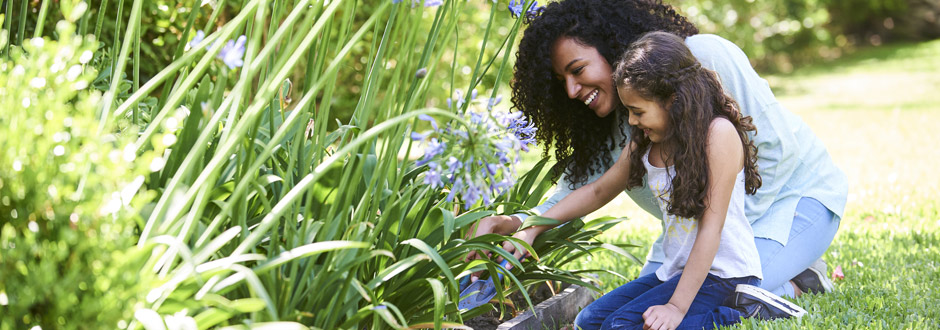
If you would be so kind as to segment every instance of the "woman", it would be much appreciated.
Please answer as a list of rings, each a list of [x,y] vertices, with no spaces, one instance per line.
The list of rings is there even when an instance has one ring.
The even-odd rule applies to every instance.
[[[611,77],[614,61],[642,34],[653,31],[666,31],[682,37],[702,66],[718,73],[724,88],[739,104],[743,115],[752,117],[758,131],[750,136],[758,148],[758,169],[763,180],[763,186],[746,200],[746,215],[752,226],[765,277],[760,286],[781,296],[795,297],[805,292],[824,292],[832,289],[821,257],[831,243],[839,226],[848,190],[846,177],[834,164],[822,144],[803,121],[778,103],[768,85],[751,67],[746,55],[734,44],[718,36],[698,34],[697,28],[669,6],[654,0],[566,0],[547,5],[537,17],[533,15],[520,43],[515,70],[512,101],[538,128],[536,139],[546,148],[555,147],[555,157],[565,166],[555,190],[547,201],[530,211],[539,215],[579,187],[597,179],[611,166],[629,140],[626,118]],[[489,216],[478,223],[474,236],[490,233],[511,234],[530,243],[547,227],[534,226],[515,233],[526,214]],[[625,191],[639,206],[657,218],[662,215],[649,188],[645,185]],[[641,276],[655,272],[663,262],[661,234],[649,251]],[[519,257],[523,254],[507,242],[504,247]],[[470,258],[480,257],[471,252]]]

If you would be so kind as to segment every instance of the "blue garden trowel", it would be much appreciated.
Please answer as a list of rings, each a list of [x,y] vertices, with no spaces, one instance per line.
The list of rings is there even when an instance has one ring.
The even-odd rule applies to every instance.
[[[470,310],[480,306],[489,302],[497,293],[496,287],[492,277],[485,280],[479,280],[469,284],[470,276],[466,276],[461,280],[460,287],[464,288],[460,294],[460,298],[458,305],[458,310]],[[504,260],[500,264],[505,270],[509,264],[509,260]],[[502,280],[503,274],[498,272],[499,279]]]

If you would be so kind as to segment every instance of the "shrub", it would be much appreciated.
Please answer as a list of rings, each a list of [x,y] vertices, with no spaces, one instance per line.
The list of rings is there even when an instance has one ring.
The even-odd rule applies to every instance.
[[[13,46],[9,54],[0,59],[0,139],[0,250],[0,329],[23,329],[37,325],[49,329],[83,329],[114,328],[133,314],[126,306],[133,306],[139,297],[141,258],[138,250],[127,248],[133,246],[138,210],[146,194],[137,195],[144,178],[138,164],[146,164],[151,154],[138,155],[126,147],[131,142],[126,134],[111,134],[108,127],[101,126],[97,115],[101,94],[89,88],[96,72],[88,64],[95,49],[93,39],[75,35],[75,27],[70,21],[61,21],[56,27],[57,40],[38,38],[28,39],[21,47]],[[4,46],[8,33],[4,30],[0,39],[0,46]]]
[[[835,58],[858,46],[877,45],[894,40],[923,40],[940,37],[940,3],[935,0],[877,0],[855,1],[825,0],[783,0],[765,1],[743,0],[717,1],[709,0],[678,0],[671,3],[697,24],[702,32],[721,35],[740,46],[759,69],[789,71],[795,66],[822,58]]]

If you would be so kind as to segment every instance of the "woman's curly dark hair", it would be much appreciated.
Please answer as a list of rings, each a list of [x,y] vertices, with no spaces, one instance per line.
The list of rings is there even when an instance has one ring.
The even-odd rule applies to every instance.
[[[672,147],[669,156],[675,167],[675,175],[672,179],[672,190],[667,204],[669,213],[682,217],[700,218],[706,207],[709,176],[709,167],[706,148],[709,129],[715,118],[726,118],[734,126],[742,143],[744,159],[745,189],[748,194],[754,194],[762,183],[757,167],[757,148],[746,132],[756,130],[750,117],[742,115],[735,100],[723,92],[719,78],[715,72],[702,67],[681,38],[673,34],[661,32],[652,32],[643,36],[632,45],[618,62],[613,79],[618,88],[627,88],[645,99],[657,102],[668,114],[668,128],[663,140]],[[641,130],[634,127],[631,131],[631,139],[636,145],[636,151],[630,155],[630,172],[627,187],[641,186],[646,172],[642,158],[652,141]]]
[[[530,25],[525,31],[519,45],[512,84],[512,101],[538,128],[536,139],[545,149],[544,156],[553,145],[560,166],[556,166],[553,180],[557,181],[561,171],[565,171],[570,184],[584,184],[589,176],[602,170],[613,163],[609,151],[616,147],[612,129],[613,121],[624,116],[597,117],[587,106],[577,100],[568,98],[564,88],[564,83],[554,78],[551,62],[551,49],[554,42],[561,37],[570,37],[585,45],[594,47],[613,66],[628,47],[643,34],[652,31],[666,31],[685,37],[699,33],[697,28],[670,6],[663,4],[658,0],[565,0],[548,4],[539,15],[528,18]],[[622,112],[622,106],[618,106],[617,112]]]

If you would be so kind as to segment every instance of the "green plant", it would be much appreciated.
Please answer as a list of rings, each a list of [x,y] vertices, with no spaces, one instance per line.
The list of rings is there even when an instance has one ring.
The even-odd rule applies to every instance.
[[[103,96],[89,87],[96,73],[88,64],[95,48],[94,38],[76,35],[74,22],[81,14],[81,8],[67,13],[67,19],[56,25],[56,39],[30,38],[0,59],[0,135],[0,259],[0,329],[16,329],[39,325],[48,328],[85,328],[114,327],[133,316],[130,307],[142,297],[140,283],[146,282],[146,273],[140,273],[142,251],[129,248],[133,244],[137,212],[150,195],[138,192],[148,171],[146,165],[160,149],[140,154],[126,148],[133,134],[100,134],[97,106]],[[6,46],[8,30],[0,31],[0,47]]]
[[[76,95],[96,102],[80,108],[86,119],[88,139],[113,138],[121,156],[133,160],[124,172],[93,172],[77,182],[116,182],[133,172],[132,183],[151,193],[120,199],[132,201],[126,214],[107,227],[122,230],[125,239],[95,251],[135,255],[124,263],[103,264],[108,274],[129,274],[126,288],[96,294],[126,296],[124,308],[108,303],[114,316],[80,325],[67,324],[62,327],[113,327],[117,318],[119,328],[271,326],[320,329],[430,327],[455,326],[462,318],[480,311],[457,311],[457,278],[478,270],[498,271],[493,261],[462,262],[463,255],[476,248],[508,256],[499,246],[507,237],[492,235],[463,240],[467,225],[486,215],[529,207],[538,202],[550,184],[542,170],[544,162],[503,195],[479,202],[465,195],[448,199],[451,187],[428,184],[430,165],[418,166],[411,158],[415,144],[406,134],[430,124],[418,118],[441,120],[442,127],[466,130],[468,138],[493,147],[486,130],[471,131],[472,121],[460,116],[482,100],[496,99],[522,21],[509,18],[491,2],[427,1],[423,7],[395,1],[366,5],[356,1],[242,1],[236,15],[224,18],[217,10],[191,11],[173,60],[146,82],[131,65],[146,61],[139,36],[144,27],[144,0],[129,3],[127,19],[114,25],[124,27],[120,42],[93,49],[84,61],[102,65],[96,80],[87,81]],[[613,224],[602,220],[582,231],[578,221],[547,234],[530,249],[544,261],[539,265],[514,263],[530,272],[506,277],[515,288],[546,279],[584,283],[581,272],[560,270],[572,254],[608,248],[627,254],[625,250],[588,240]],[[477,13],[486,13],[484,32],[468,80],[458,79],[458,64],[447,60],[459,54],[459,25]],[[349,120],[331,126],[343,77],[363,75]],[[462,94],[451,109],[434,108],[432,91],[448,90],[444,96],[454,97],[461,90],[487,90],[488,97],[472,102],[476,93]],[[4,53],[37,61],[52,53],[13,41]],[[219,27],[189,41],[202,14]],[[49,108],[66,108],[77,103],[67,99],[49,99]],[[63,14],[81,26],[80,16],[63,0]],[[12,316],[25,325],[53,323],[22,318],[19,311]],[[471,171],[489,170],[484,164],[469,161]],[[36,115],[14,104],[16,116]],[[15,264],[27,256],[19,254],[8,262]],[[50,116],[59,120],[65,114],[54,111]],[[31,189],[43,188],[38,184],[25,184]]]

